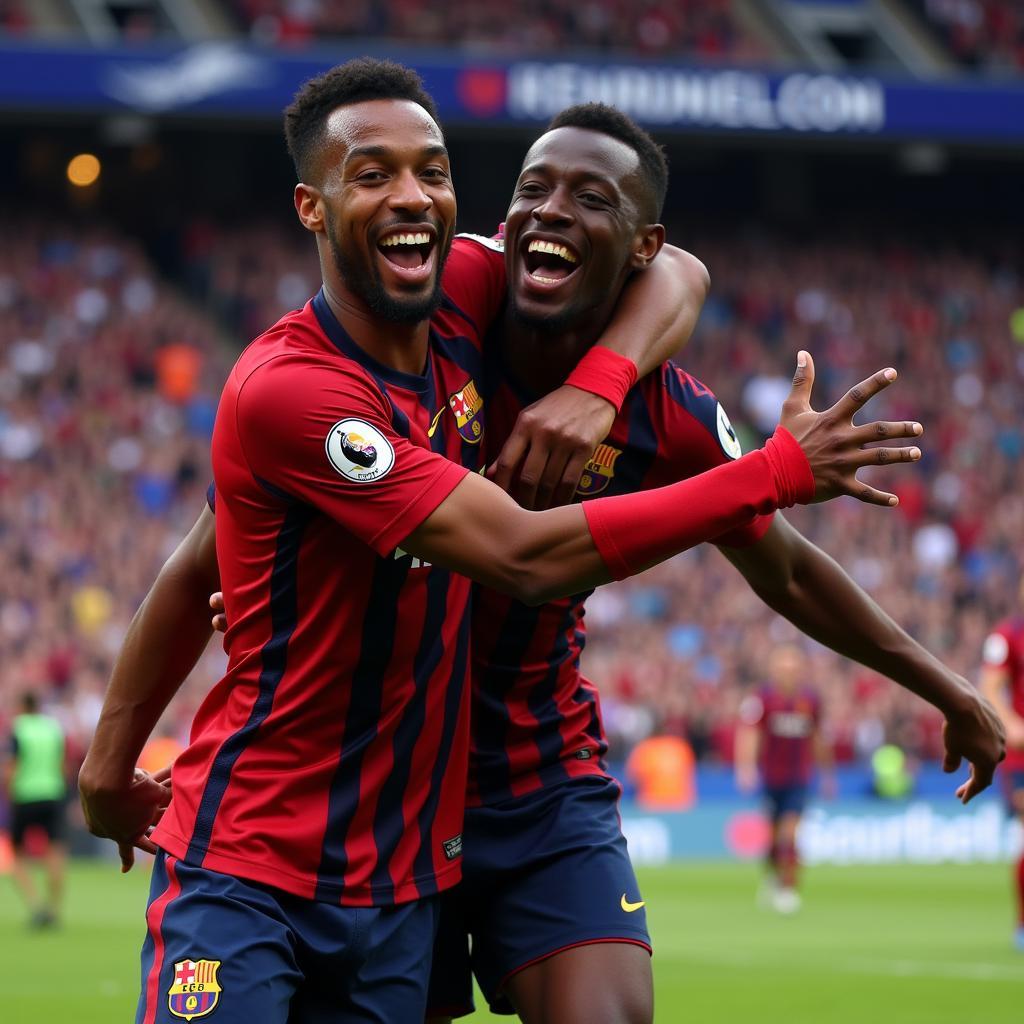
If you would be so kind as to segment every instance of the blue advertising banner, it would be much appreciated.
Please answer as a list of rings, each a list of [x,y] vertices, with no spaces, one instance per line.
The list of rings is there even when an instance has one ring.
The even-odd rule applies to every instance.
[[[1019,822],[1007,816],[1001,801],[988,797],[963,808],[951,799],[939,801],[918,800],[893,803],[876,800],[844,800],[810,805],[797,832],[801,858],[806,863],[852,864],[974,862],[995,862],[1016,857],[1024,845],[1024,833]],[[764,856],[769,840],[769,824],[756,805],[733,801],[703,801],[690,811],[674,813],[648,813],[624,800],[621,807],[622,824],[632,858],[636,864],[658,864],[687,859],[755,859]]]
[[[437,102],[443,119],[450,123],[540,124],[567,105],[597,99],[614,104],[647,126],[659,131],[938,140],[1024,144],[1024,85],[967,81],[928,82],[836,74],[583,61],[492,61],[450,51],[377,50],[377,55],[392,57],[418,68]],[[211,42],[188,47],[63,48],[0,45],[0,109],[22,113],[34,110],[104,112],[276,119],[303,81],[365,50],[320,48],[276,52],[241,43]]]

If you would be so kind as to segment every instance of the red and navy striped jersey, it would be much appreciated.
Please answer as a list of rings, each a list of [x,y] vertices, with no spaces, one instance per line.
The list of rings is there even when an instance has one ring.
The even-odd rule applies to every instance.
[[[813,689],[804,688],[788,693],[772,685],[764,685],[757,693],[746,700],[741,711],[744,722],[759,727],[761,735],[759,758],[762,783],[767,789],[809,784],[814,770],[814,736],[820,724],[820,700]]]
[[[607,750],[596,689],[580,672],[580,658],[585,642],[584,605],[590,591],[533,608],[480,586],[474,592],[473,637],[473,711],[469,805],[491,804],[578,776],[607,773],[603,758]],[[631,390],[607,438],[588,463],[576,495],[581,500],[654,488],[693,476],[739,456],[740,448],[728,419],[712,391],[670,361],[641,381]],[[500,342],[487,344],[488,462],[495,457],[521,410],[536,399],[500,362]],[[762,517],[718,540],[741,547],[761,537],[772,517]]]
[[[988,666],[1005,670],[1009,677],[1009,696],[1012,709],[1020,716],[1024,717],[1024,617],[1016,617],[1000,622],[986,639],[983,649],[983,663]],[[1008,747],[1004,765],[1008,771],[1024,771],[1024,749]]]
[[[217,548],[229,627],[225,640],[229,669],[196,713],[190,745],[173,767],[173,800],[153,838],[164,850],[188,863],[276,886],[305,898],[359,906],[404,902],[448,888],[459,880],[469,725],[469,580],[412,558],[399,545],[482,460],[481,336],[506,294],[503,267],[472,241],[456,241],[444,272],[444,305],[432,319],[427,364],[422,377],[399,372],[373,360],[344,332],[321,292],[301,310],[287,315],[243,352],[224,387],[213,437]]]

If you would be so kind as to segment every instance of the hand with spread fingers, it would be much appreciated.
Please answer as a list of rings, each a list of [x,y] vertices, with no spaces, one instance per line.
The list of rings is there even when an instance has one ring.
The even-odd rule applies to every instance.
[[[810,354],[801,350],[790,394],[783,406],[780,422],[797,440],[809,461],[816,485],[815,501],[825,501],[840,495],[849,495],[867,503],[893,507],[899,503],[896,495],[881,491],[859,480],[855,474],[863,467],[912,462],[921,458],[921,450],[916,446],[889,446],[867,447],[873,442],[889,442],[918,437],[924,432],[921,424],[913,421],[880,421],[859,425],[853,423],[853,418],[869,400],[896,380],[896,371],[891,368],[882,369],[850,389],[834,406],[822,412],[816,412],[809,403],[814,382],[814,364]]]

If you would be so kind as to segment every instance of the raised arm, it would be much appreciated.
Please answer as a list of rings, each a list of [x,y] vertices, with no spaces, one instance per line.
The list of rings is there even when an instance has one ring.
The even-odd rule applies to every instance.
[[[204,650],[212,633],[206,597],[220,586],[215,543],[215,519],[206,506],[195,525],[164,565],[146,598],[134,616],[117,659],[94,736],[79,775],[79,789],[87,823],[92,833],[117,841],[124,871],[132,866],[134,846],[154,852],[144,833],[168,798],[165,788],[135,769],[139,755],[159,719]]]
[[[711,281],[705,266],[694,255],[667,244],[643,272],[634,273],[624,288],[613,315],[599,341],[585,354],[564,385],[522,410],[489,475],[500,486],[507,490],[521,464],[516,498],[527,508],[545,508],[571,501],[588,459],[607,435],[627,393],[636,380],[647,375],[687,344],[697,323]]]
[[[401,542],[402,549],[428,561],[439,563],[534,605],[635,573],[688,547],[723,534],[754,517],[800,501],[825,500],[838,494],[851,494],[876,504],[895,505],[896,498],[862,484],[854,475],[860,466],[912,460],[920,456],[919,448],[863,448],[865,441],[877,436],[878,424],[855,426],[851,419],[871,396],[895,380],[895,370],[880,371],[851,390],[832,409],[817,414],[809,404],[814,365],[806,353],[801,353],[793,387],[784,406],[780,428],[765,448],[681,482],[637,494],[618,495],[542,512],[527,512],[485,479],[468,475],[414,532]],[[888,437],[917,436],[919,424],[885,424]]]
[[[823,552],[778,515],[761,540],[747,548],[722,548],[723,553],[740,570],[756,593],[770,606],[807,634],[833,650],[891,678],[936,706],[946,716],[944,770],[954,772],[964,757],[972,763],[971,776],[956,792],[965,803],[991,783],[993,773],[1005,750],[1004,733],[996,712],[964,678],[954,673],[904,631],[830,556]]]

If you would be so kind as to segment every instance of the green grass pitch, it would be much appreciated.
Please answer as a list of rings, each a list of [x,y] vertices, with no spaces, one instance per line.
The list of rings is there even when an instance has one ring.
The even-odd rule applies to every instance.
[[[786,919],[754,906],[758,872],[753,866],[721,865],[674,866],[640,872],[655,944],[656,1020],[661,1024],[1019,1024],[1024,1020],[1024,954],[1012,951],[1009,868],[1004,865],[812,868],[806,874],[804,910]],[[132,1021],[138,982],[138,958],[147,881],[145,866],[121,877],[113,864],[76,863],[70,875],[66,921],[60,931],[37,933],[25,930],[22,910],[7,879],[0,879],[0,1020],[5,1024],[120,1024]],[[478,1012],[469,1022],[510,1020]]]

